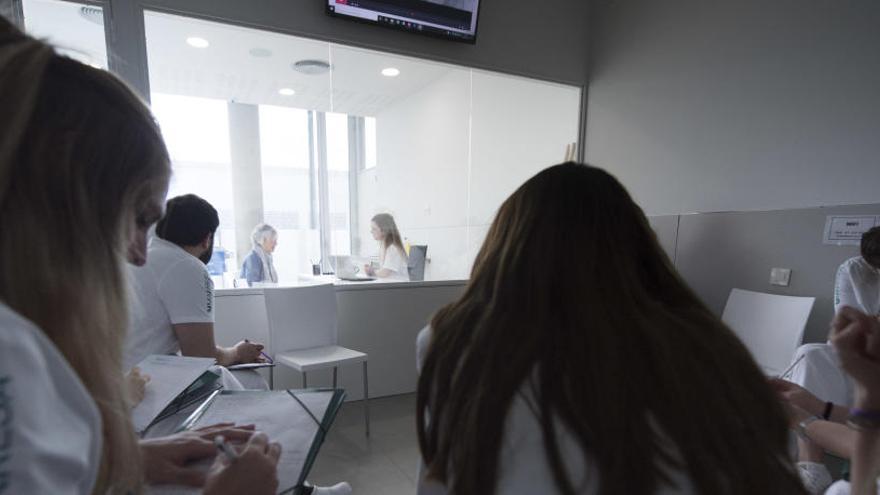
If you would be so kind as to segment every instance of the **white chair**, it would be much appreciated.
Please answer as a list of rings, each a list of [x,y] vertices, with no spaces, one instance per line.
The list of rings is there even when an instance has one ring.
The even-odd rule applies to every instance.
[[[336,388],[338,367],[342,365],[363,363],[363,372],[365,432],[369,437],[369,393],[367,365],[368,358],[367,354],[337,345],[337,308],[335,287],[330,284],[277,288],[264,288],[264,295],[269,331],[268,347],[276,365],[287,366],[301,372],[303,389],[308,386],[307,373],[311,371],[333,368],[333,387]],[[274,374],[270,374],[270,388],[274,387]]]
[[[768,375],[777,375],[783,372],[790,362],[802,340],[805,327],[815,300],[813,297],[801,297],[770,294],[737,289],[732,289],[723,313],[722,319],[744,343],[758,363]]]

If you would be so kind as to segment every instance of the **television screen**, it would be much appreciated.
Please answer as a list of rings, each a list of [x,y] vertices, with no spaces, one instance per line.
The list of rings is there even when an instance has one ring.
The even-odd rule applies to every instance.
[[[327,12],[331,15],[350,18],[394,28],[474,43],[476,39],[479,0],[327,0]]]

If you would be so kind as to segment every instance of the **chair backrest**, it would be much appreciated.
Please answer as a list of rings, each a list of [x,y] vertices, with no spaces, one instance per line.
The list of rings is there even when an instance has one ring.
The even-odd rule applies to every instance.
[[[408,270],[410,278],[410,281],[423,281],[426,261],[427,245],[411,245],[408,257]]]
[[[264,293],[269,332],[269,351],[271,355],[282,352],[337,344],[337,307],[335,286],[330,284],[289,287],[265,288]]]
[[[815,298],[778,295],[750,291],[739,289],[732,289],[721,319],[737,334],[767,374],[776,375],[784,371],[790,362],[802,340],[803,335]]]

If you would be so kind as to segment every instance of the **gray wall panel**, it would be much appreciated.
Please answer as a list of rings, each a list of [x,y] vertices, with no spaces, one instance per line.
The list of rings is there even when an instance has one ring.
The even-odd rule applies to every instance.
[[[617,0],[597,7],[593,16],[594,31],[587,134],[587,160],[614,173],[650,215],[721,211],[761,211],[819,206],[871,203],[878,201],[880,141],[880,57],[876,56],[880,40],[880,2],[863,0],[836,2],[789,0],[663,0]]]
[[[732,287],[777,294],[817,297],[805,334],[805,342],[825,341],[833,310],[833,284],[837,267],[844,260],[858,254],[858,246],[836,246],[822,244],[822,238],[827,215],[867,214],[880,215],[880,204],[758,212],[682,215],[679,228],[676,266],[683,277],[712,310],[720,316]],[[770,270],[774,267],[791,268],[792,272],[790,286],[785,287],[769,285]]]
[[[649,222],[656,233],[659,242],[671,261],[675,261],[679,219],[679,215],[670,215],[668,216],[656,216],[648,217]]]

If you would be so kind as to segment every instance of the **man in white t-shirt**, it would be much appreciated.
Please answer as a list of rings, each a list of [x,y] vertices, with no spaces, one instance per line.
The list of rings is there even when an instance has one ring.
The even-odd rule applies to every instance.
[[[863,235],[861,242],[861,256],[850,258],[840,265],[837,271],[834,296],[835,312],[839,311],[842,306],[849,306],[876,317],[880,316],[880,226],[871,229]]]
[[[156,235],[150,243],[146,264],[140,267],[131,267],[131,277],[133,285],[132,326],[125,352],[125,365],[128,370],[151,354],[173,354],[179,352],[184,356],[215,357],[221,366],[259,361],[263,345],[243,340],[231,348],[218,347],[214,340],[214,287],[206,266],[212,255],[214,233],[219,225],[218,212],[204,199],[191,194],[172,198],[167,202],[165,215],[156,225]]]

